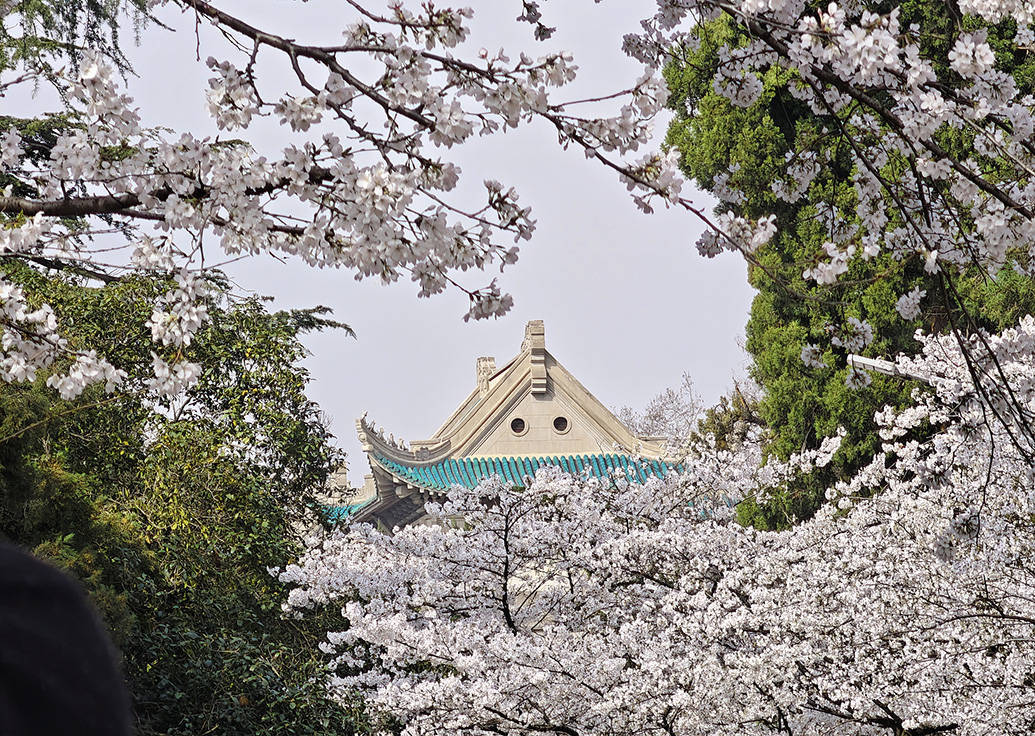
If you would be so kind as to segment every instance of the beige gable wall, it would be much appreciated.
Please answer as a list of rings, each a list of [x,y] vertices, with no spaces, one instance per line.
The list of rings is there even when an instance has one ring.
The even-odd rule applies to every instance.
[[[590,420],[582,410],[563,395],[557,395],[551,386],[544,395],[525,394],[514,407],[500,414],[485,438],[469,451],[468,455],[476,457],[499,456],[522,456],[565,455],[610,452],[612,444],[594,421]],[[525,420],[526,430],[522,435],[515,435],[510,426],[515,417]],[[568,430],[563,433],[557,432],[552,424],[559,415],[568,419]]]

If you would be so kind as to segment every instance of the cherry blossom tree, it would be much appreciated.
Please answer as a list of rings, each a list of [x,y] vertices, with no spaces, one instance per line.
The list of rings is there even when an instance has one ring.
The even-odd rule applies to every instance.
[[[328,687],[341,699],[355,691],[403,725],[404,734],[831,734],[1029,734],[1035,717],[1035,499],[1032,466],[1007,436],[1017,428],[991,419],[984,393],[977,391],[959,345],[948,336],[924,339],[924,355],[900,361],[900,368],[925,376],[931,385],[909,410],[881,412],[882,452],[855,477],[828,490],[829,503],[814,518],[786,532],[761,532],[735,524],[729,502],[766,493],[830,459],[838,440],[786,463],[761,464],[757,441],[723,452],[705,444],[686,460],[686,473],[640,485],[616,476],[607,482],[543,470],[521,490],[490,481],[471,491],[457,487],[428,511],[451,523],[382,532],[360,523],[320,540],[302,560],[280,572],[281,580],[295,585],[288,607],[298,613],[327,603],[342,605],[348,629],[329,633],[326,650],[335,656]],[[987,340],[1020,403],[1035,409],[1031,367],[1035,354],[1035,319],[1027,317],[1018,328]]]
[[[168,275],[176,284],[154,308],[155,392],[168,398],[196,378],[197,368],[189,359],[190,338],[205,321],[206,273],[230,259],[260,253],[274,253],[388,282],[409,276],[425,297],[451,286],[467,291],[471,305],[465,319],[499,316],[513,303],[494,281],[479,289],[461,285],[459,273],[514,263],[520,242],[531,237],[535,222],[512,188],[488,177],[481,202],[468,202],[453,194],[462,172],[443,152],[475,137],[500,133],[538,118],[555,128],[561,145],[576,145],[621,175],[644,208],[651,199],[676,191],[668,165],[657,153],[631,164],[621,160],[648,140],[651,117],[665,104],[665,85],[649,74],[622,91],[609,90],[610,116],[581,115],[590,103],[559,101],[556,92],[574,78],[576,68],[567,53],[456,53],[469,34],[470,10],[392,3],[386,11],[349,1],[354,17],[333,46],[308,45],[256,27],[207,1],[151,2],[150,13],[179,8],[199,22],[217,25],[243,53],[233,59],[208,58],[212,75],[206,95],[211,118],[233,139],[215,140],[141,126],[139,115],[103,56],[86,50],[78,63],[54,80],[68,105],[67,122],[43,144],[24,123],[0,132],[0,166],[9,184],[0,197],[5,224],[0,240],[3,256],[104,281],[132,269]],[[115,388],[124,374],[101,355],[69,346],[47,305],[33,305],[17,287],[2,281],[3,350],[0,373],[5,380],[27,380],[59,359],[70,365],[48,379],[69,398],[96,381]],[[283,123],[284,147],[276,156],[262,156],[242,138],[260,117]],[[266,89],[254,71],[259,58],[273,57],[292,71],[295,87]],[[0,90],[56,76],[51,71],[13,66],[3,69]],[[522,18],[540,39],[550,36],[534,3],[525,3]],[[121,261],[110,253],[120,247],[128,252]]]
[[[117,238],[132,255],[116,265],[180,276],[176,286],[154,310],[156,389],[165,394],[190,381],[189,336],[205,316],[197,306],[206,271],[229,258],[268,251],[386,281],[410,277],[424,297],[451,286],[465,290],[472,299],[468,319],[500,315],[513,301],[494,281],[478,289],[462,285],[461,272],[511,264],[535,223],[514,190],[490,176],[480,202],[465,201],[454,193],[462,172],[443,154],[471,139],[537,121],[555,129],[560,145],[577,147],[618,176],[644,211],[661,202],[687,209],[710,226],[697,246],[707,255],[732,248],[748,258],[774,233],[774,217],[751,221],[730,212],[711,218],[685,195],[671,155],[641,151],[667,95],[657,70],[674,48],[694,42],[693,28],[701,21],[726,12],[744,33],[724,49],[715,87],[736,104],[749,104],[761,89],[760,74],[787,74],[797,95],[830,125],[816,145],[793,156],[772,186],[783,199],[820,196],[808,190],[817,168],[829,165],[830,140],[849,152],[856,199],[851,214],[834,207],[825,257],[807,271],[820,284],[839,277],[849,260],[886,252],[922,260],[929,270],[946,276],[974,264],[991,272],[1012,259],[1027,270],[1032,242],[1032,103],[1002,64],[1028,52],[1034,10],[1023,0],[970,0],[949,5],[956,18],[947,66],[918,26],[901,26],[897,9],[859,2],[825,5],[797,0],[659,0],[641,26],[625,38],[624,51],[645,65],[641,79],[586,100],[568,101],[562,93],[578,69],[569,54],[547,48],[488,53],[468,37],[472,10],[391,1],[385,10],[357,0],[346,0],[353,17],[332,46],[285,38],[205,0],[155,0],[146,13],[185,11],[199,23],[215,24],[239,49],[229,58],[211,58],[208,103],[213,120],[234,139],[222,141],[142,127],[136,111],[102,58],[87,51],[59,83],[71,117],[41,157],[26,155],[31,146],[17,126],[1,133],[0,164],[12,187],[0,199],[4,256],[107,278],[118,272],[100,233]],[[4,344],[0,372],[8,380],[22,380],[61,357],[70,366],[52,377],[69,395],[91,381],[118,385],[120,370],[88,349],[71,351],[46,306],[29,305],[20,290],[2,283]],[[247,142],[248,127],[265,116],[283,123],[284,147],[276,156],[261,156]],[[550,43],[549,4],[523,0],[516,22],[529,24],[531,45]],[[295,84],[286,89],[265,86],[254,71],[261,57],[290,68]],[[32,82],[39,71],[13,66],[3,69],[0,89]],[[972,143],[963,149],[943,145],[944,133],[962,130]],[[899,311],[909,316],[925,295],[903,293]],[[993,23],[1007,41],[993,50],[983,29]],[[868,334],[861,325],[844,343]]]
[[[753,256],[776,222],[765,215],[754,222],[736,214],[746,195],[735,182],[751,181],[750,188],[768,187],[779,202],[807,202],[816,213],[815,225],[825,236],[821,254],[801,275],[821,287],[845,277],[852,262],[872,261],[878,254],[921,265],[937,293],[930,296],[951,307],[948,327],[965,347],[976,378],[988,370],[997,372],[987,345],[967,339],[980,332],[956,286],[956,277],[965,272],[992,278],[1006,268],[1031,277],[1031,161],[1032,103],[1030,75],[1033,9],[1030,3],[1006,1],[870,3],[763,2],[701,2],[663,2],[642,35],[628,37],[627,49],[648,63],[658,63],[674,48],[691,48],[700,43],[708,21],[724,14],[732,31],[720,45],[713,89],[735,105],[751,106],[768,84],[785,90],[812,113],[816,125],[795,131],[795,146],[772,181],[757,182],[757,172],[731,170],[715,177],[716,193],[723,202],[714,224],[697,245],[704,255],[738,249],[775,284],[783,282]],[[835,354],[867,347],[873,334],[869,324],[829,324]],[[929,294],[922,288],[900,293],[895,309],[906,322],[915,316]],[[812,186],[821,172],[833,169],[851,186]],[[801,360],[815,368],[823,346],[806,345]],[[861,387],[869,381],[864,373],[848,370],[848,384]],[[1001,374],[978,382],[979,386],[1003,386]],[[1024,411],[1006,397],[1019,419]]]
[[[334,46],[291,40],[202,0],[155,2],[150,13],[179,8],[219,28],[238,45],[231,58],[213,58],[207,99],[213,120],[233,139],[216,141],[144,126],[103,57],[88,52],[57,81],[69,110],[44,148],[24,124],[0,133],[2,256],[105,281],[126,268],[167,275],[171,284],[148,323],[155,343],[153,392],[167,398],[196,378],[190,340],[206,319],[207,272],[229,258],[268,251],[390,282],[408,276],[425,296],[453,286],[471,295],[470,319],[500,315],[512,302],[495,282],[476,289],[461,284],[462,272],[511,264],[535,223],[515,191],[490,176],[476,204],[455,195],[462,172],[444,153],[472,139],[537,121],[616,175],[644,211],[663,203],[684,208],[710,226],[697,245],[705,256],[732,249],[750,260],[777,227],[772,215],[749,220],[729,210],[711,218],[683,193],[672,156],[642,150],[667,95],[657,70],[701,21],[726,12],[741,32],[724,50],[714,87],[736,104],[749,104],[762,89],[762,75],[786,75],[793,92],[828,124],[816,144],[794,153],[771,186],[783,200],[824,197],[809,185],[834,148],[846,152],[854,188],[850,208],[830,201],[829,240],[805,277],[823,285],[841,277],[851,261],[884,253],[921,262],[947,295],[960,268],[1031,270],[1035,189],[1034,101],[1001,66],[1029,53],[1035,9],[1027,0],[958,0],[945,4],[953,22],[944,60],[921,28],[901,23],[897,5],[789,0],[659,0],[623,47],[645,66],[641,79],[584,101],[568,101],[560,93],[576,74],[574,60],[561,51],[468,52],[470,12],[421,3],[345,1],[355,16]],[[835,442],[785,463],[763,463],[756,443],[698,449],[682,475],[644,485],[541,474],[521,490],[491,484],[453,492],[430,511],[449,523],[383,534],[362,525],[331,535],[280,576],[295,586],[292,610],[343,600],[349,629],[330,634],[327,647],[335,656],[334,694],[358,689],[412,734],[869,733],[1029,733],[1035,719],[1033,472],[1035,323],[1030,319],[995,336],[955,325],[949,338],[923,338],[924,355],[901,361],[903,370],[930,380],[909,410],[881,412],[882,451],[852,479],[827,489],[830,501],[810,522],[782,533],[738,527],[728,504],[764,494],[830,458]],[[7,281],[0,281],[0,376],[21,381],[61,361],[48,380],[68,398],[93,382],[118,387],[123,374],[100,354],[67,344],[53,313]],[[283,123],[284,148],[263,157],[247,143],[248,128],[265,116]],[[269,89],[254,71],[260,57],[277,59],[293,72],[292,89]],[[549,43],[548,5],[526,0],[518,8],[536,43]],[[830,339],[849,352],[867,346],[874,329],[861,320]],[[12,67],[0,71],[0,91],[33,81],[34,70]],[[908,320],[927,294],[899,294],[898,312]],[[132,254],[122,262],[107,256],[113,240]],[[965,147],[945,144],[953,132],[965,136]]]
[[[695,429],[703,409],[701,400],[695,391],[692,378],[688,373],[684,373],[679,384],[665,389],[650,399],[647,405],[640,412],[627,406],[621,408],[616,414],[623,424],[638,436],[650,436],[662,438],[672,450],[672,454],[678,454],[688,440],[689,436]]]

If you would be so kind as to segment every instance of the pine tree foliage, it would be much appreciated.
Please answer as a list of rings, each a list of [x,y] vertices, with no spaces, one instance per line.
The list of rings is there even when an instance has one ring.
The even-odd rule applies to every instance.
[[[131,389],[146,381],[151,370],[150,337],[146,322],[153,297],[169,285],[138,277],[95,289],[17,266],[6,273],[39,303],[48,302],[73,328],[73,338],[115,354],[130,371],[125,390],[110,395],[97,386],[71,402],[58,399],[40,375],[34,383],[0,385],[0,535],[67,569],[85,583],[121,654],[140,735],[216,733],[281,734],[348,734],[365,727],[361,709],[330,702],[324,690],[320,623],[337,620],[333,611],[304,622],[283,619],[284,588],[267,572],[301,553],[301,533],[320,521],[318,497],[341,462],[318,406],[304,395],[309,376],[300,363],[306,353],[299,339],[305,332],[337,326],[319,309],[270,313],[259,299],[235,300],[211,296],[211,321],[195,343],[203,368],[197,384],[164,416]]]
[[[9,68],[20,65],[37,72],[51,74],[63,63],[76,63],[81,57],[84,49],[90,49],[104,55],[126,74],[131,70],[120,35],[129,20],[130,30],[139,30],[145,23],[153,21],[147,0],[3,0],[0,5],[4,17],[0,27],[0,68]]]
[[[994,274],[973,269],[945,288],[939,274],[928,273],[920,259],[899,260],[885,252],[870,260],[852,259],[845,274],[833,284],[817,284],[804,274],[825,256],[823,247],[834,229],[850,226],[856,205],[849,146],[830,134],[837,120],[815,114],[792,90],[797,78],[790,72],[772,68],[763,78],[759,99],[746,107],[735,105],[713,87],[723,45],[746,43],[747,38],[728,15],[698,25],[665,71],[675,115],[666,144],[679,152],[681,168],[702,187],[718,195],[717,211],[730,211],[750,219],[776,215],[776,236],[755,253],[747,273],[756,293],[748,320],[746,348],[752,357],[751,376],[765,391],[757,410],[769,429],[768,450],[781,458],[814,447],[844,426],[848,434],[832,465],[777,496],[767,508],[745,512],[744,519],[763,526],[784,526],[811,515],[824,500],[824,487],[851,474],[879,448],[873,413],[886,405],[905,406],[917,384],[899,378],[874,375],[869,385],[853,385],[846,350],[831,343],[832,330],[848,330],[853,319],[870,324],[874,338],[861,353],[870,357],[888,358],[917,350],[914,331],[944,332],[959,324],[964,334],[981,329],[996,331],[1013,325],[1035,307],[1035,283],[1023,272],[1026,256],[1019,254],[1021,269],[1007,267]],[[903,24],[923,24],[929,42],[932,59],[946,53],[953,22],[940,2],[919,0],[898,4]],[[817,150],[828,151],[830,163],[817,167],[804,199],[788,203],[773,183],[780,180],[789,162],[807,166]],[[1008,19],[992,32],[1004,64],[1022,86],[1032,87],[1035,62],[1007,42],[1015,26]],[[921,311],[905,320],[897,308],[901,295],[916,289],[927,292]],[[951,150],[966,151],[974,136],[946,131],[943,143]],[[813,344],[821,345],[820,366],[807,366],[802,359],[802,350]],[[952,80],[944,61],[939,72]],[[886,10],[881,3],[871,3],[875,12]]]

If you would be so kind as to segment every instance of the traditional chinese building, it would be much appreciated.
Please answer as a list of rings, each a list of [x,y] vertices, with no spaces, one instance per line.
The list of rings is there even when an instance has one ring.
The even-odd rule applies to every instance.
[[[636,436],[547,351],[543,321],[531,321],[527,326],[519,354],[499,368],[491,356],[476,359],[476,387],[430,439],[407,444],[377,429],[364,416],[357,421],[357,431],[371,469],[361,492],[349,509],[357,520],[373,522],[391,528],[420,521],[425,516],[424,505],[429,499],[441,497],[456,483],[471,488],[494,474],[517,486],[524,486],[539,467],[552,464],[574,474],[610,477],[617,473],[637,482],[668,473],[672,465],[665,460],[663,438]]]

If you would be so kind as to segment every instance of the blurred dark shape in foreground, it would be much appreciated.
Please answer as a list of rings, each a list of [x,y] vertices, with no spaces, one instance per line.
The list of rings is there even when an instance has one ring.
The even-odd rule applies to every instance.
[[[81,586],[69,576],[12,545],[0,544],[0,736],[43,736],[51,734],[75,734],[79,736],[127,736],[131,733],[129,699],[114,649],[101,622]]]

